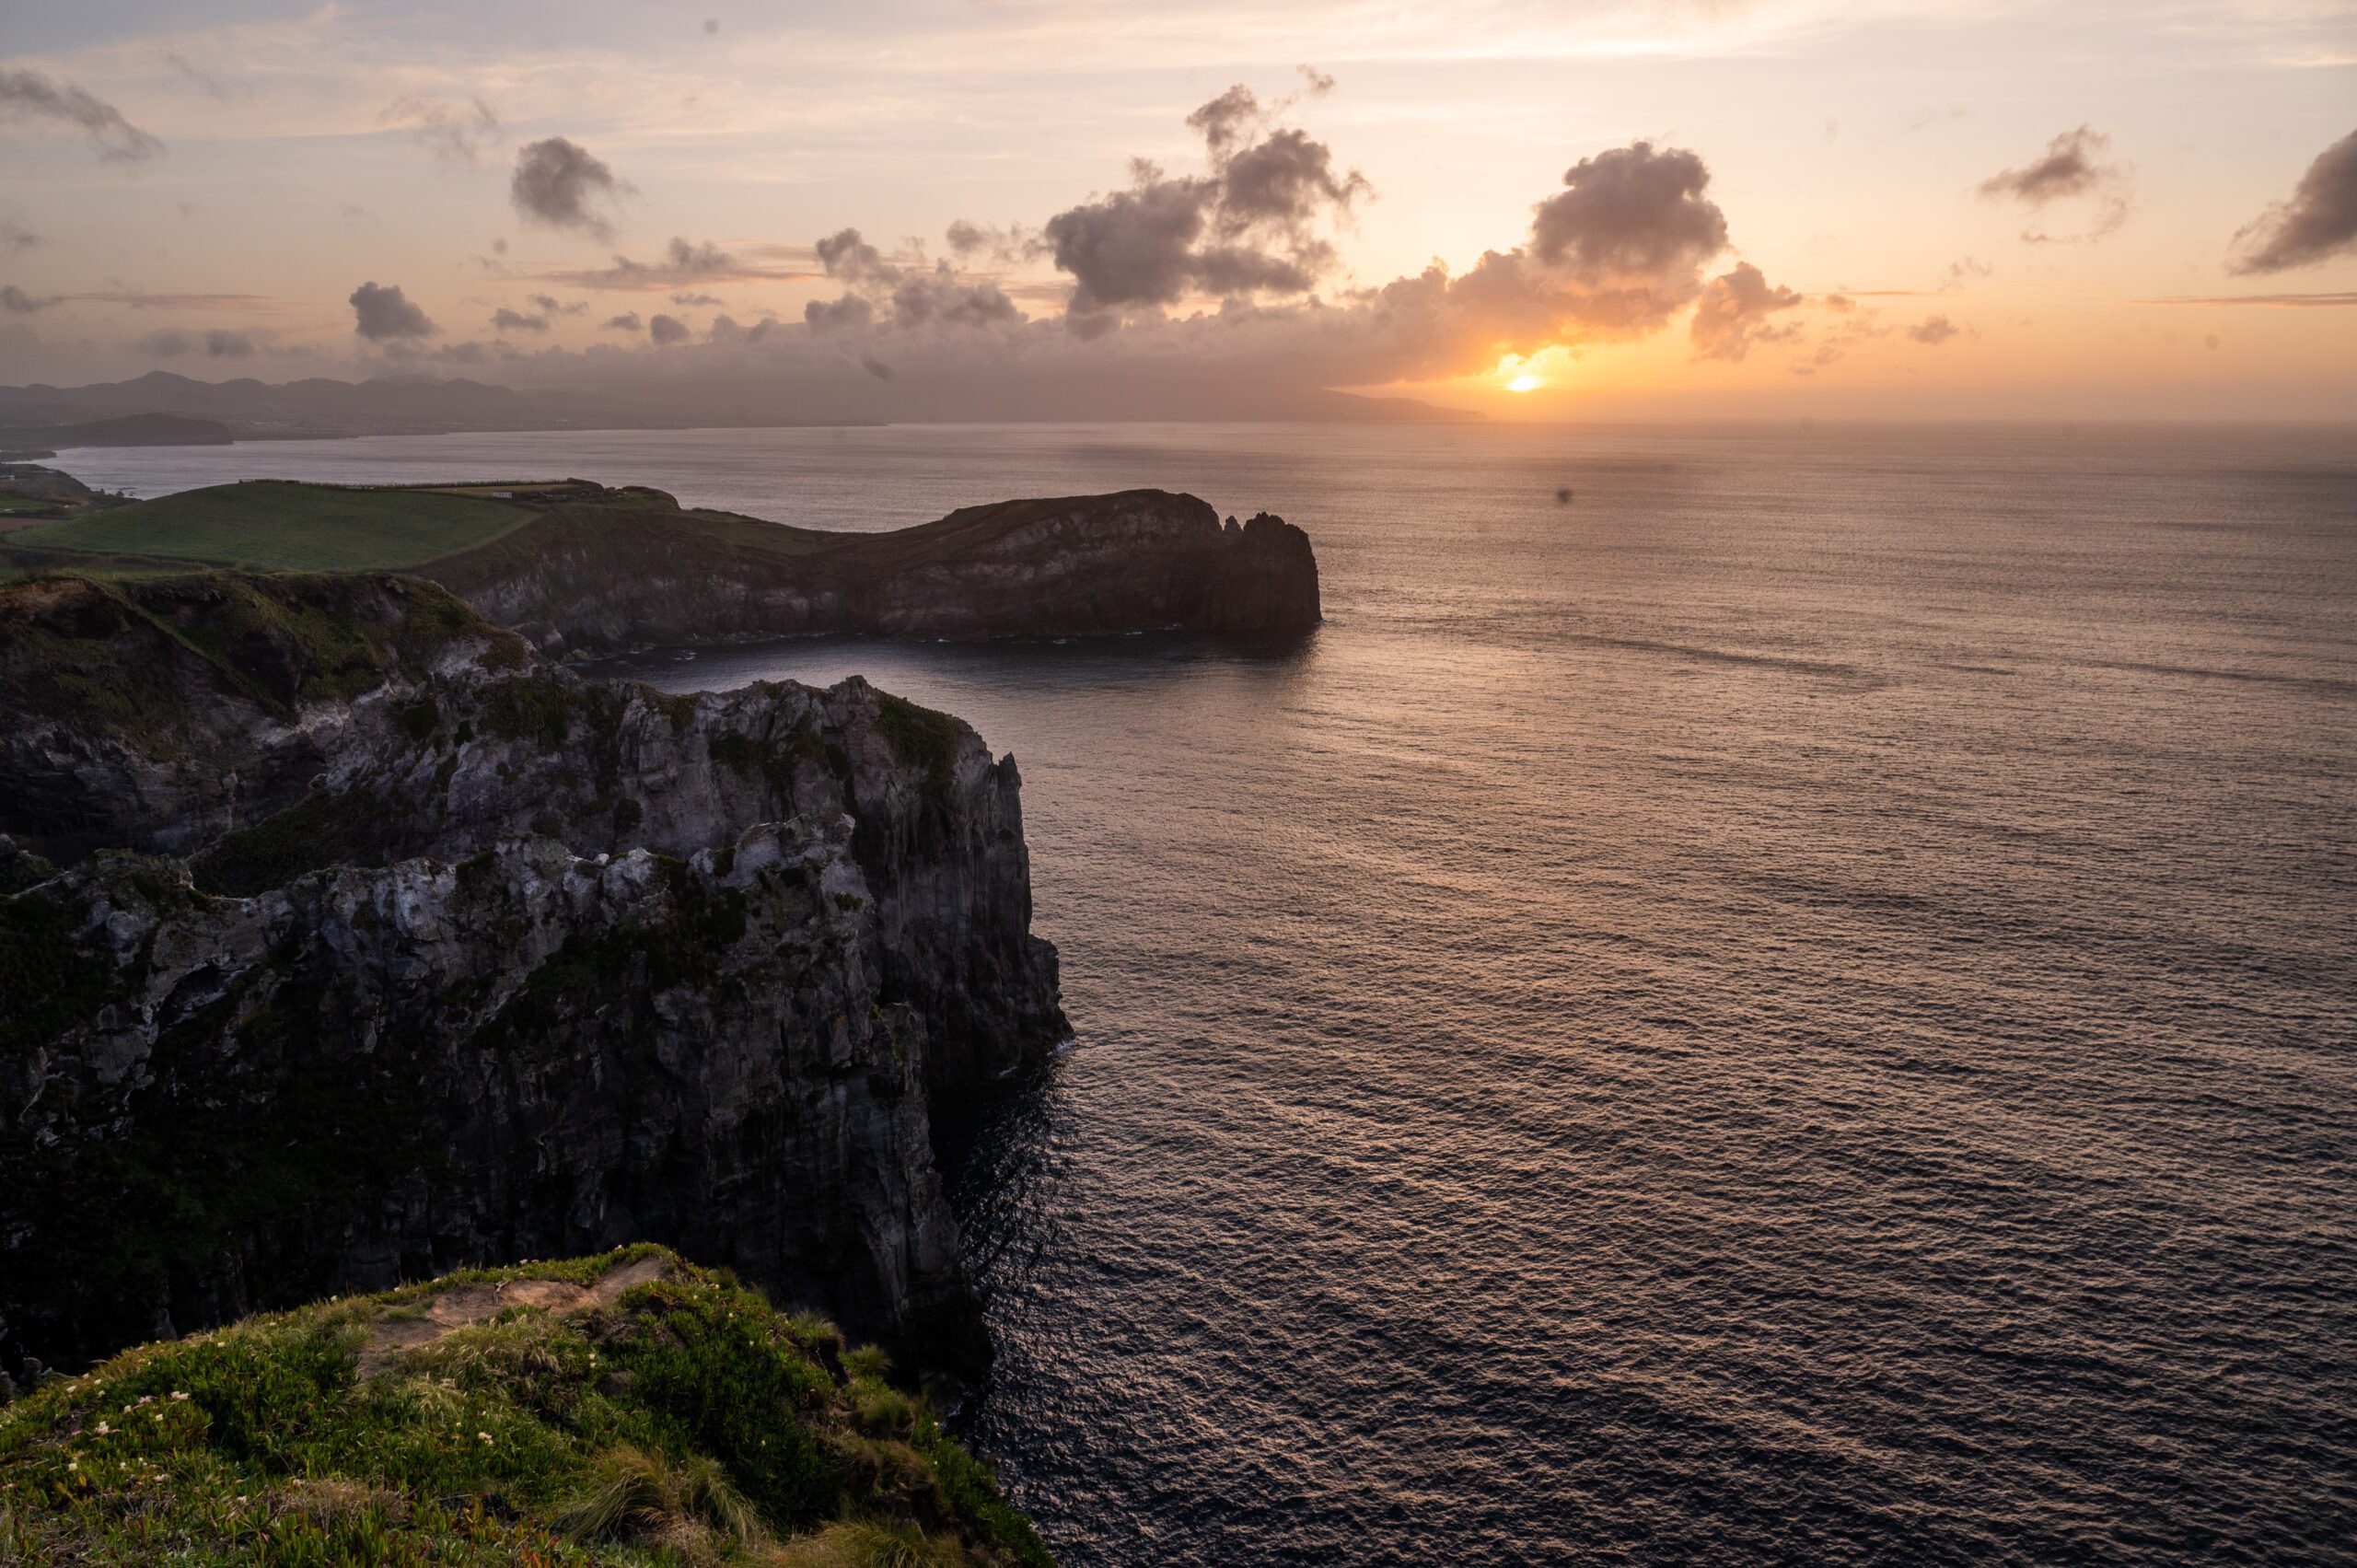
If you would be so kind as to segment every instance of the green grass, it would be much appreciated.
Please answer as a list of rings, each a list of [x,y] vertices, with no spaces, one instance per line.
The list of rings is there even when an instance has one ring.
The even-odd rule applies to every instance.
[[[953,787],[955,762],[963,727],[957,717],[923,707],[889,693],[878,693],[878,726],[900,765],[923,771],[925,789],[936,795],[945,795]]]
[[[414,581],[394,591],[370,577],[290,574],[180,573],[138,580],[82,573],[58,574],[0,591],[0,683],[14,704],[31,713],[130,737],[152,756],[171,754],[189,716],[191,699],[212,695],[173,662],[192,656],[211,667],[210,690],[238,694],[289,719],[302,703],[356,696],[379,686],[397,669],[416,679],[455,643],[475,643],[486,668],[505,668],[525,661],[524,644],[483,621],[469,606],[433,584]]]
[[[987,1469],[946,1434],[920,1397],[894,1386],[879,1353],[851,1350],[823,1320],[784,1315],[726,1272],[696,1269],[659,1248],[638,1247],[591,1259],[467,1272],[380,1295],[333,1301],[124,1353],[80,1376],[55,1379],[0,1411],[0,1562],[250,1564],[630,1564],[641,1568],[738,1563],[771,1568],[936,1564],[944,1568],[1043,1568],[1051,1561],[1028,1524],[1005,1504]],[[598,1283],[628,1263],[656,1276],[634,1284]],[[438,1304],[462,1325],[427,1321]]]
[[[102,554],[156,556],[209,563],[309,571],[351,571],[408,567],[492,541],[532,518],[530,510],[483,498],[428,491],[346,489],[279,481],[255,481],[189,491],[59,522],[13,530],[9,546]]]

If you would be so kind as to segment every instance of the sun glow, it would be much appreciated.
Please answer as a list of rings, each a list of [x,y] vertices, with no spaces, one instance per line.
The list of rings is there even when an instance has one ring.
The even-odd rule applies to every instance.
[[[1545,384],[1539,376],[1525,373],[1515,377],[1506,384],[1506,390],[1516,393],[1527,393],[1541,387]]]

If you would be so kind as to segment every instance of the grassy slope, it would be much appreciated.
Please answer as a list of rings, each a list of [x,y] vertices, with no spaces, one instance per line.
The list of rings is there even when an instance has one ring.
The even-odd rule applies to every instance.
[[[490,541],[530,520],[531,511],[478,497],[420,491],[342,489],[277,481],[258,481],[189,491],[58,523],[11,531],[11,547],[175,558],[186,561],[308,571],[350,571],[409,566]]]
[[[135,580],[60,575],[0,589],[0,691],[13,706],[157,744],[180,728],[193,688],[165,678],[156,657],[177,650],[204,664],[212,690],[238,694],[290,720],[303,703],[351,697],[378,686],[397,668],[417,678],[456,641],[478,640],[488,666],[512,668],[525,662],[525,648],[454,597],[428,584],[406,583],[396,597],[373,579],[298,575],[188,574]]]
[[[923,1568],[1049,1563],[1031,1527],[1004,1503],[988,1470],[945,1434],[921,1400],[893,1386],[880,1352],[852,1349],[823,1321],[782,1314],[733,1279],[644,1246],[589,1260],[473,1272],[376,1296],[338,1300],[126,1353],[79,1377],[54,1380],[0,1411],[0,1563],[759,1564],[768,1568]]]

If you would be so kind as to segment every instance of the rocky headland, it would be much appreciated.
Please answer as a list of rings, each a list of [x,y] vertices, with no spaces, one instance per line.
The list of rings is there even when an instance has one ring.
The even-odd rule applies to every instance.
[[[633,489],[556,502],[531,521],[487,544],[418,568],[548,652],[605,652],[633,645],[829,634],[861,634],[962,640],[1006,637],[1074,637],[1159,629],[1225,633],[1307,629],[1321,616],[1317,563],[1306,533],[1271,515],[1223,521],[1205,501],[1154,489],[966,507],[933,523],[881,534],[807,529],[679,507],[664,493]]]
[[[22,528],[0,540],[0,572],[141,571],[213,567],[282,570],[399,570],[436,581],[546,654],[583,657],[651,645],[679,645],[832,634],[954,640],[1082,637],[1134,632],[1284,633],[1314,628],[1321,617],[1318,563],[1306,533],[1272,516],[1225,519],[1197,497],[1151,490],[975,505],[918,527],[881,533],[795,527],[710,509],[684,508],[662,491],[567,480],[417,487],[352,487],[257,481],[197,489]]]
[[[432,582],[389,575],[209,575],[145,580],[37,579],[0,589],[0,1367],[14,1376],[319,1296],[380,1289],[463,1265],[664,1241],[952,1367],[986,1356],[935,1158],[935,1107],[1041,1057],[1063,1034],[1052,948],[1033,936],[1017,772],[961,723],[849,680],[824,691],[783,683],[690,698],[572,676]],[[615,641],[656,633],[615,611]]]

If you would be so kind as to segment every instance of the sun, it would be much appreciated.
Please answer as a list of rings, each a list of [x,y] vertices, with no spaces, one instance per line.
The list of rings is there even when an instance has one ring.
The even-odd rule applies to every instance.
[[[1515,377],[1506,384],[1506,390],[1516,393],[1526,393],[1540,388],[1545,384],[1539,377],[1526,373]]]

